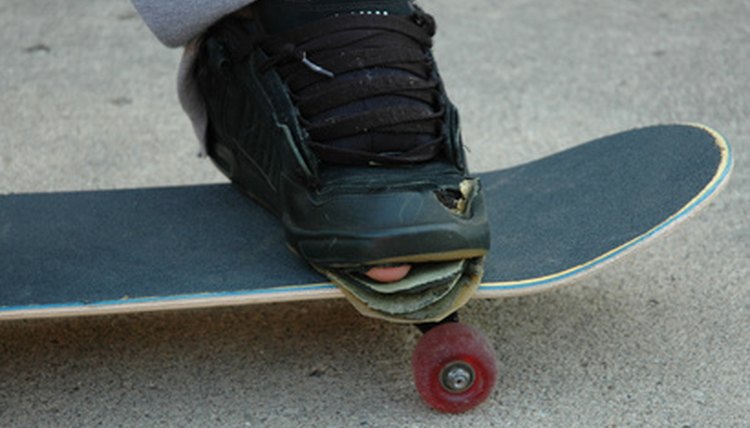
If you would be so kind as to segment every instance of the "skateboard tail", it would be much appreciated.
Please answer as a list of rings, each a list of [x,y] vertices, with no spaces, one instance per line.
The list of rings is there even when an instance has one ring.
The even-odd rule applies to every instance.
[[[687,220],[704,208],[713,197],[720,193],[729,181],[734,164],[734,160],[731,146],[721,134],[709,127],[699,124],[684,124],[687,126],[700,129],[712,136],[720,154],[720,159],[714,175],[706,184],[703,189],[679,210],[648,231],[609,251],[589,261],[562,271],[547,275],[515,281],[489,281],[483,283],[476,294],[476,298],[497,298],[519,296],[553,289],[581,279],[587,275],[630,253],[636,248],[660,236],[665,236],[678,225]]]

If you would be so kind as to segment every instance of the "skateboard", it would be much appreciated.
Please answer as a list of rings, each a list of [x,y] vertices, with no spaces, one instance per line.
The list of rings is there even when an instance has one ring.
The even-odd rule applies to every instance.
[[[285,248],[283,231],[275,218],[227,183],[175,187],[0,195],[0,320],[77,316],[335,298],[343,297],[341,291]],[[620,132],[529,163],[480,175],[491,221],[492,249],[486,259],[484,278],[475,298],[496,298],[537,293],[578,280],[672,229],[708,203],[728,180],[732,165],[731,146],[716,132],[701,125],[661,125]],[[489,394],[496,376],[491,348],[479,332],[463,324],[446,322],[430,328],[417,344],[412,363],[418,391],[429,405],[443,411],[460,412],[475,406]]]

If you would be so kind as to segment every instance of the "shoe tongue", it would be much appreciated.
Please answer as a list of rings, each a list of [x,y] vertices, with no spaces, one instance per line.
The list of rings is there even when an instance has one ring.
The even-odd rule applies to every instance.
[[[413,11],[411,0],[258,0],[255,10],[268,33],[273,34],[281,32],[332,16],[346,14],[393,15],[410,15]]]

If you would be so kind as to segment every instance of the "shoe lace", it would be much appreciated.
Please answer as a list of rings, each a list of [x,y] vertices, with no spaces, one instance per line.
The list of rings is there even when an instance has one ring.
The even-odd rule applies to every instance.
[[[274,69],[284,81],[299,112],[299,121],[308,133],[308,145],[321,161],[340,164],[400,164],[428,161],[439,154],[444,142],[442,127],[444,112],[440,85],[430,51],[435,28],[434,20],[420,9],[410,16],[345,15],[332,17],[307,26],[263,38],[257,42],[269,58],[259,66],[262,72]]]

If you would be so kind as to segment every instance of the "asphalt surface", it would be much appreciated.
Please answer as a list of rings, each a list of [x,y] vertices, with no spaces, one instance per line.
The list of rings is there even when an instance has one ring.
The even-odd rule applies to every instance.
[[[0,322],[0,427],[56,426],[514,426],[747,426],[750,416],[750,176],[746,166],[750,160],[750,3],[740,0],[590,1],[424,0],[422,5],[436,16],[439,26],[435,49],[448,91],[462,110],[464,135],[475,171],[519,164],[600,136],[643,125],[673,122],[702,122],[720,131],[733,144],[736,162],[731,184],[703,212],[651,246],[576,284],[549,293],[512,299],[471,301],[462,318],[485,332],[496,349],[501,372],[496,390],[484,405],[462,416],[443,416],[423,406],[412,384],[408,362],[418,335],[414,329],[361,318],[344,300],[90,318]],[[196,158],[197,147],[190,126],[178,105],[174,89],[179,52],[161,47],[125,0],[55,2],[4,0],[0,7],[0,193],[139,187],[224,181],[208,160]]]

